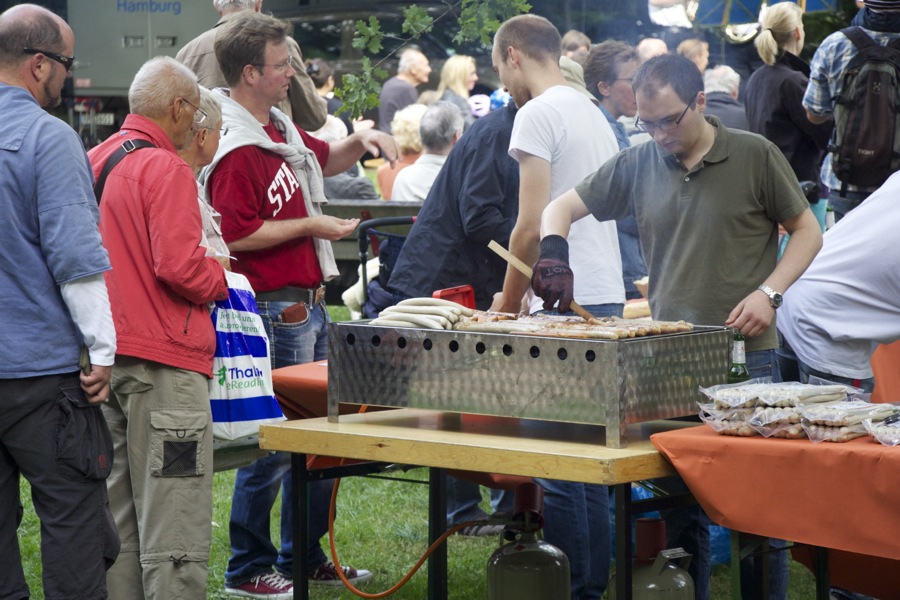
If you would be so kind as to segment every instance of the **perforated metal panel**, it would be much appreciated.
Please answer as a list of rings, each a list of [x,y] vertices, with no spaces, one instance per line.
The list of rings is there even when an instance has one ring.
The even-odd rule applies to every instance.
[[[636,338],[616,341],[571,339],[435,330],[374,327],[362,322],[329,324],[329,419],[337,420],[337,403],[406,407],[591,424],[607,426],[607,444],[614,447],[624,445],[624,427],[630,423],[697,414],[698,387],[724,383],[729,364],[728,351],[731,334],[726,328],[702,327],[688,333]]]

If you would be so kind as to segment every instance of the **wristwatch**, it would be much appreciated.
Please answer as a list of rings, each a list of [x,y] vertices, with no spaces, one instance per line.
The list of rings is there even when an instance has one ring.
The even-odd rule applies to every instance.
[[[774,309],[778,309],[782,305],[783,301],[783,296],[779,293],[770,287],[764,284],[763,284],[758,287],[759,292],[760,290],[769,297],[770,304]]]

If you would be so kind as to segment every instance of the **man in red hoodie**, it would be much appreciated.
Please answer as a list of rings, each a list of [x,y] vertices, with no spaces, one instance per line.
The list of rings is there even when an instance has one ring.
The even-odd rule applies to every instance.
[[[133,149],[108,173],[100,202],[100,231],[113,268],[105,273],[118,342],[109,403],[103,407],[115,447],[114,468],[108,480],[110,503],[122,541],[122,551],[107,577],[110,598],[205,599],[212,516],[212,428],[207,379],[211,377],[215,335],[206,303],[228,296],[224,268],[200,244],[202,227],[192,170],[176,153],[189,142],[195,127],[203,126],[206,115],[198,108],[200,97],[196,76],[186,67],[166,56],[148,61],[137,73],[128,94],[131,111],[119,132],[88,153],[95,178],[101,180],[104,167],[123,145],[131,149],[147,141],[152,146]]]

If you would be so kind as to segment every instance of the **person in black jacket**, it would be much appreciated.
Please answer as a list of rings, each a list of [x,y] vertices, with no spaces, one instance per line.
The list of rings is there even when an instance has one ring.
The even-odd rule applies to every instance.
[[[467,284],[473,285],[477,309],[489,309],[494,294],[502,289],[506,263],[486,246],[491,239],[506,247],[518,212],[518,165],[507,153],[516,108],[511,105],[499,109],[476,121],[455,146],[437,177],[429,193],[394,266],[388,286],[395,296],[404,297],[429,296],[436,290]]]
[[[761,134],[779,147],[789,162],[799,181],[819,181],[819,166],[833,127],[833,120],[829,118],[823,124],[813,124],[807,117],[802,100],[809,78],[810,66],[798,56],[803,47],[804,33],[801,8],[794,3],[780,3],[769,7],[762,18],[762,29],[755,42],[759,54],[766,64],[751,75],[745,86],[745,102],[750,131]]]

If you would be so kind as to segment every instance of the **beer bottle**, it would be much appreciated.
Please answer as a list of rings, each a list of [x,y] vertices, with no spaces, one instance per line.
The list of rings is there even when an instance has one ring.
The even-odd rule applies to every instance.
[[[745,341],[745,337],[739,330],[735,329],[734,334],[734,340],[732,352],[732,364],[728,374],[727,383],[736,383],[749,380],[751,376],[746,364]]]

